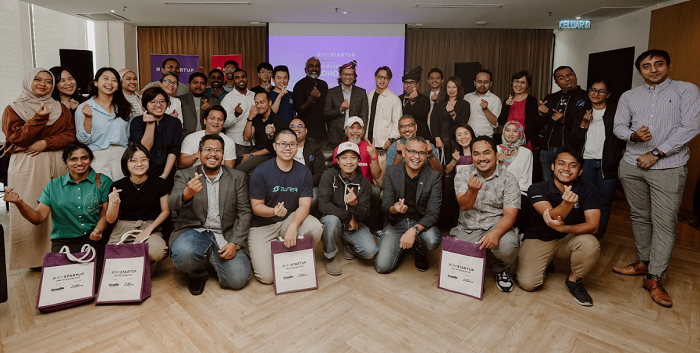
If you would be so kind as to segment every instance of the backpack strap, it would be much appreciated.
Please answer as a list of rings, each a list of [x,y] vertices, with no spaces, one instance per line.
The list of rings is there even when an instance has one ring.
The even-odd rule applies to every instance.
[[[101,173],[96,173],[96,183],[99,191],[101,189],[101,185],[100,178]]]

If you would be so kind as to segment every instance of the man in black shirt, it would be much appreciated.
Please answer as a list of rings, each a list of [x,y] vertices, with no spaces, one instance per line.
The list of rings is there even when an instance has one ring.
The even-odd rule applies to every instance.
[[[276,131],[287,128],[282,119],[276,114],[271,109],[272,102],[269,93],[264,92],[255,94],[255,104],[252,108],[248,117],[243,133],[244,140],[249,141],[254,138],[255,143],[252,148],[252,152],[243,155],[241,163],[235,168],[249,174],[260,164],[274,157],[273,138]]]
[[[590,273],[599,258],[600,246],[595,234],[599,225],[601,208],[596,187],[591,184],[578,180],[583,170],[583,158],[579,152],[569,147],[561,147],[554,157],[555,161],[551,166],[554,176],[553,180],[547,180],[531,185],[528,191],[528,196],[535,211],[543,217],[533,217],[525,232],[524,240],[520,248],[517,272],[519,286],[526,291],[532,291],[543,284],[546,267],[555,257],[560,260],[570,260],[572,272],[566,280],[566,286],[579,304],[585,306],[592,306],[593,302],[582,282],[583,278]]]
[[[581,146],[574,145],[571,136],[573,127],[577,129],[587,110],[591,109],[587,92],[578,86],[576,74],[570,66],[559,66],[553,73],[556,83],[562,90],[548,95],[539,104],[540,123],[547,125],[542,142],[543,149],[540,153],[540,161],[544,180],[549,180],[553,177],[551,166],[558,148],[566,146],[579,150]]]
[[[428,116],[431,107],[430,103],[430,99],[426,96],[418,93],[418,85],[422,72],[421,65],[406,73],[402,78],[404,89],[404,93],[399,96],[403,109],[403,115],[409,115],[413,117],[417,126],[417,135],[429,141],[432,137],[428,124]]]
[[[318,79],[321,71],[321,62],[317,57],[312,57],[307,60],[305,67],[306,76],[295,84],[293,91],[294,106],[297,113],[297,117],[303,120],[308,129],[308,137],[315,140],[320,143],[326,137],[326,130],[324,118],[324,104],[328,90],[328,86],[325,81]]]

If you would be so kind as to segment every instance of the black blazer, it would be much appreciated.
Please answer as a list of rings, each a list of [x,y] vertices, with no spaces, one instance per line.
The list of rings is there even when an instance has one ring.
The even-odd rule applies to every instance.
[[[405,93],[399,96],[403,106],[403,114],[412,116],[416,122],[417,126],[417,135],[428,140],[432,139],[432,135],[427,122],[430,111],[430,98],[420,94],[415,98],[415,103],[404,102]]]
[[[442,180],[441,173],[431,168],[427,165],[424,165],[419,174],[419,183],[417,189],[416,202],[417,210],[423,217],[416,222],[428,229],[437,223],[440,212],[442,199]],[[382,202],[382,211],[392,220],[395,216],[389,210],[398,200],[405,197],[405,181],[406,171],[405,162],[387,166],[384,181],[384,192]]]
[[[617,138],[613,132],[614,118],[617,109],[617,105],[608,103],[605,112],[603,116],[603,120],[605,128],[605,141],[603,147],[603,151],[601,165],[604,179],[617,178],[619,163],[623,156],[622,150],[627,146],[625,142]],[[585,146],[588,129],[581,128],[580,123],[572,128],[571,140],[573,145],[580,146],[579,151],[583,153]]]
[[[539,136],[541,130],[543,130],[539,115],[538,108],[539,103],[537,99],[531,95],[526,96],[525,109],[525,120],[524,129],[526,141],[531,143],[532,150],[541,148],[541,140]],[[498,118],[498,124],[503,127],[508,120],[509,111],[511,107],[510,105],[506,104],[507,99],[504,99],[501,112]]]
[[[314,186],[318,186],[321,178],[326,168],[325,165],[325,156],[321,147],[318,143],[311,139],[306,139],[304,146],[303,155],[307,168],[311,171]]]
[[[448,99],[435,104],[431,116],[431,129],[433,137],[441,137],[445,146],[449,146],[448,142],[450,139],[455,125],[461,123],[468,123],[470,115],[470,104],[466,101],[462,99],[458,99],[454,108],[456,115],[454,121],[446,109]]]
[[[443,87],[441,87],[441,89],[438,94],[438,99],[437,103],[441,102],[448,99],[447,98],[446,89]],[[420,94],[427,97],[430,99],[432,93],[431,89],[426,91]]]
[[[328,130],[328,138],[331,149],[346,140],[344,125],[345,112],[340,112],[340,107],[344,100],[341,84],[328,90],[325,101],[324,110],[324,117]],[[361,117],[366,127],[369,115],[369,107],[366,90],[353,85],[350,98],[349,117],[356,116]]]

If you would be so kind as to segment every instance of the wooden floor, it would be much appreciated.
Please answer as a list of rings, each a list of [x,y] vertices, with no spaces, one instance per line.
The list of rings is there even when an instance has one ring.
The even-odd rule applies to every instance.
[[[341,260],[343,274],[334,278],[324,272],[321,246],[316,247],[319,290],[276,296],[272,289],[253,280],[241,291],[221,290],[214,278],[208,279],[204,295],[194,297],[188,293],[186,276],[176,271],[169,259],[158,264],[153,280],[152,297],[140,305],[106,306],[85,305],[49,314],[40,314],[35,308],[40,273],[23,270],[9,271],[9,302],[0,305],[0,352],[263,352],[548,352],[699,352],[700,347],[700,233],[686,224],[679,224],[678,238],[665,285],[674,301],[673,309],[657,306],[642,287],[640,277],[625,277],[612,273],[610,267],[636,260],[625,200],[616,200],[597,269],[584,281],[594,301],[594,307],[582,307],[573,300],[564,285],[568,264],[556,262],[558,274],[547,277],[544,287],[532,294],[516,288],[512,293],[499,293],[489,272],[483,301],[437,289],[438,251],[430,253],[430,270],[425,273],[417,272],[408,253],[394,273],[386,275],[376,274],[370,262]],[[3,206],[0,219],[7,230],[8,218]]]

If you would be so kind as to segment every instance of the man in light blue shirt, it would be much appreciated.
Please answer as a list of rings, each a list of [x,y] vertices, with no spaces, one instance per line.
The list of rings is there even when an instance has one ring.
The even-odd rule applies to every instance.
[[[408,138],[417,136],[417,125],[414,118],[409,115],[403,115],[399,120],[398,127],[401,135],[400,139],[392,143],[387,150],[387,155],[386,160],[387,166],[394,164],[402,163],[405,159],[403,155],[405,142]],[[441,173],[444,171],[440,162],[437,157],[438,152],[435,146],[428,142],[429,148],[428,160],[426,163],[430,165],[431,168]]]

